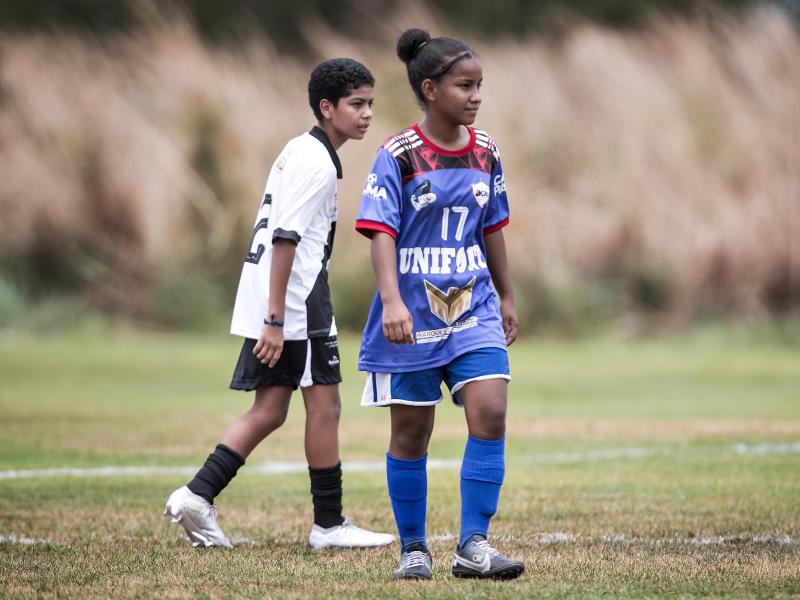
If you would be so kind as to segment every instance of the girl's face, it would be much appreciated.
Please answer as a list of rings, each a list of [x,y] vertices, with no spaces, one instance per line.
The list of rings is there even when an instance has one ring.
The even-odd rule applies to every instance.
[[[437,81],[431,83],[426,92],[426,98],[428,102],[428,108],[436,111],[447,120],[460,125],[470,125],[475,121],[481,102],[480,88],[482,83],[482,69],[477,57],[463,58],[455,64],[452,69]]]

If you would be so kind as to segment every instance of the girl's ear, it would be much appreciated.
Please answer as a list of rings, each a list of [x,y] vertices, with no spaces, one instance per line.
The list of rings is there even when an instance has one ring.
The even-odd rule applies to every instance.
[[[333,104],[330,100],[326,99],[321,99],[319,107],[320,111],[324,118],[329,119],[333,119],[333,112],[334,108]]]
[[[437,89],[435,83],[430,79],[425,79],[421,84],[421,89],[423,97],[425,98],[427,102],[435,102],[437,95]]]

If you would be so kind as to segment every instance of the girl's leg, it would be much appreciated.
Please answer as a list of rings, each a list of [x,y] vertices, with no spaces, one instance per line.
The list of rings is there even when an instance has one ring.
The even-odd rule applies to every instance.
[[[469,433],[461,469],[461,530],[458,544],[460,548],[474,535],[487,536],[490,521],[497,509],[499,495],[505,472],[504,451],[507,396],[507,381],[503,379],[490,379],[471,382],[465,385],[458,393],[464,404]]]
[[[434,424],[435,406],[414,406],[397,404],[390,406],[391,416],[391,436],[387,461],[387,479],[389,494],[401,542],[401,552],[407,551],[413,544],[425,544],[425,532],[427,485],[426,463],[428,445]]]
[[[287,386],[271,386],[257,389],[253,406],[230,426],[215,449],[187,487],[193,492],[213,504],[215,498],[230,481],[258,443],[283,424],[287,415],[292,389]]]

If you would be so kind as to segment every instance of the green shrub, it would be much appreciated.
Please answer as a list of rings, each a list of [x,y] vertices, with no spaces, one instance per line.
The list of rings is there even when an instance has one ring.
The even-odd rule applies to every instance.
[[[23,318],[26,304],[26,299],[18,286],[4,278],[0,276],[0,329],[16,327]]]
[[[228,307],[229,301],[222,289],[208,277],[204,271],[191,265],[179,264],[171,264],[158,269],[157,275],[145,307],[145,318],[156,324],[170,328],[203,330],[222,325],[224,316],[228,315]]]

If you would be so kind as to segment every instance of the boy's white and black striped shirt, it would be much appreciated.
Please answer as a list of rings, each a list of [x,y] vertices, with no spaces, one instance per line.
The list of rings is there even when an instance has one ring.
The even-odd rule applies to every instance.
[[[324,131],[316,125],[312,130],[289,141],[271,167],[247,252],[237,293],[230,330],[232,334],[258,339],[265,320],[269,318],[269,286],[273,241],[280,238],[291,240],[298,244],[287,288],[284,337],[287,341],[337,335],[328,282],[328,265],[333,245],[337,215],[336,181],[342,177],[341,164],[337,154]]]

